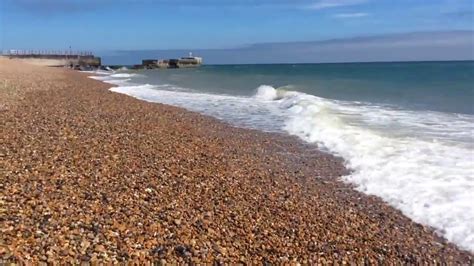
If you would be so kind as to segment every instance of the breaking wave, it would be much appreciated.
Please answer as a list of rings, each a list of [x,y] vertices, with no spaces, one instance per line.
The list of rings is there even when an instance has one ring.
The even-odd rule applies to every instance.
[[[237,125],[269,131],[285,131],[344,158],[347,167],[352,170],[351,174],[342,178],[347,182],[354,184],[359,191],[379,197],[415,221],[432,227],[441,235],[465,249],[474,252],[474,211],[472,207],[474,186],[474,139],[474,115],[424,111],[412,111],[366,103],[331,100],[298,92],[291,86],[277,88],[267,85],[263,85],[257,88],[254,97],[243,97],[195,92],[168,84],[160,85],[147,84],[143,85],[129,84],[127,79],[134,77],[121,74],[93,78],[116,84],[122,82],[119,87],[111,88],[111,91],[122,93],[147,101],[158,102],[182,107],[216,117]]]
[[[284,128],[289,133],[311,143],[315,143],[344,158],[348,167],[353,172],[343,179],[356,185],[357,189],[365,193],[378,196],[417,222],[431,226],[447,239],[470,251],[474,251],[474,211],[472,207],[474,186],[474,159],[472,136],[474,129],[474,117],[470,115],[451,114],[432,112],[395,110],[385,107],[330,100],[306,94],[295,92],[280,91],[269,86],[260,86],[257,91],[257,99],[273,100],[280,108],[289,112]]]

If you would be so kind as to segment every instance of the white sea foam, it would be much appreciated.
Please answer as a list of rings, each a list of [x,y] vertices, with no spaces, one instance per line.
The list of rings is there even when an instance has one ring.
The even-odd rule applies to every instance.
[[[277,90],[275,90],[272,86],[266,85],[262,85],[257,88],[257,90],[256,97],[263,100],[276,100],[278,96],[277,94]]]
[[[93,76],[89,76],[90,78],[102,81],[110,84],[117,85],[129,85],[130,80],[131,82],[131,77],[134,77],[138,75],[139,74],[129,74],[125,73],[117,74],[109,74],[110,75]]]
[[[466,115],[461,119],[455,119],[455,114],[451,115],[432,112],[415,112],[399,110],[389,110],[371,106],[358,106],[347,103],[329,100],[309,95],[292,93],[289,97],[284,97],[276,103],[282,108],[290,110],[291,114],[284,128],[291,134],[296,135],[309,142],[316,143],[341,156],[346,160],[347,165],[353,172],[343,179],[349,182],[355,184],[359,190],[372,195],[377,195],[415,221],[432,227],[449,240],[470,251],[474,251],[474,194],[474,156],[472,142],[474,118]],[[265,95],[274,95],[279,93],[265,91]]]
[[[129,78],[138,76],[140,74],[130,73],[118,73],[110,75],[110,77],[115,78]]]
[[[139,98],[138,94],[145,92],[154,88],[157,86],[149,84],[145,84],[143,85],[128,86],[124,86],[114,87],[109,89],[110,91],[122,93],[131,95],[132,96]]]
[[[111,79],[110,76],[110,75],[105,76],[106,75],[102,76],[90,76],[88,77],[96,80],[99,80],[104,81],[102,80],[107,80]]]
[[[256,99],[269,101],[281,99],[285,97],[291,97],[297,95],[298,93],[294,91],[288,91],[285,89],[292,88],[291,86],[286,86],[276,89],[274,87],[267,85],[260,85],[257,89],[255,96]]]
[[[140,99],[179,106],[219,118],[238,125],[273,131],[282,129],[307,141],[318,145],[344,158],[352,173],[342,179],[356,185],[357,189],[365,193],[378,196],[417,222],[433,227],[441,235],[465,249],[474,252],[474,159],[473,137],[474,133],[474,116],[423,111],[398,110],[386,107],[354,102],[337,101],[263,85],[257,88],[255,97],[241,97],[191,92],[171,85],[145,85],[114,87],[111,91],[127,94]]]
[[[112,72],[101,70],[95,70],[93,71],[80,71],[80,72],[92,74],[99,75],[110,75],[111,73]]]
[[[109,90],[129,95],[142,100],[153,102],[158,102],[186,108],[190,110],[202,113],[227,121],[236,125],[268,131],[281,132],[285,117],[271,101],[267,103],[258,101],[251,97],[237,97],[226,95],[222,95],[199,93],[191,92],[185,89],[167,84],[161,85],[155,85],[145,84],[147,85],[127,86],[114,87]]]

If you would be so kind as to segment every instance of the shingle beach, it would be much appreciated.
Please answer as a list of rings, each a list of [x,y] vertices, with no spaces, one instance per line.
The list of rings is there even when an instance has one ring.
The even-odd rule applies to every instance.
[[[142,101],[109,91],[111,85],[87,78],[87,74],[66,69],[35,66],[0,58],[0,229],[0,262],[35,263],[41,262],[80,263],[114,262],[207,263],[279,264],[374,263],[400,264],[409,263],[444,263],[472,264],[472,254],[444,241],[428,228],[413,222],[378,198],[360,193],[338,178],[348,173],[340,159],[290,137],[234,127],[215,119],[175,107]]]

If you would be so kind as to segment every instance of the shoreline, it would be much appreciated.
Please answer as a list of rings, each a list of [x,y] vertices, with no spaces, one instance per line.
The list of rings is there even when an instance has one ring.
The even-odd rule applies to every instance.
[[[87,78],[87,74],[61,69],[45,68],[10,62],[9,72],[0,67],[0,79],[6,79],[5,86],[15,85],[20,91],[0,114],[5,123],[1,139],[3,167],[1,205],[5,217],[1,222],[0,260],[65,261],[73,262],[90,261],[165,260],[169,262],[292,262],[308,263],[351,262],[447,262],[472,263],[472,254],[444,241],[430,229],[413,222],[378,198],[362,194],[336,179],[347,172],[340,159],[322,152],[306,152],[309,146],[293,137],[283,137],[278,134],[234,127],[218,120],[176,107],[143,101],[107,90],[113,85]]]

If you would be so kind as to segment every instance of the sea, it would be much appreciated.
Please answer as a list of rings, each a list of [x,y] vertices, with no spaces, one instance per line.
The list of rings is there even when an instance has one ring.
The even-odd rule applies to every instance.
[[[340,179],[354,185],[356,189],[366,194],[378,196],[390,205],[400,210],[414,221],[431,227],[441,236],[463,249],[474,252],[474,61],[458,61],[454,62],[424,62],[249,65],[205,65],[199,68],[156,70],[132,70],[102,71],[92,72],[91,77],[116,85],[111,91],[128,95],[142,100],[173,105],[214,117],[236,126],[296,136],[326,152],[342,157],[351,173]]]

